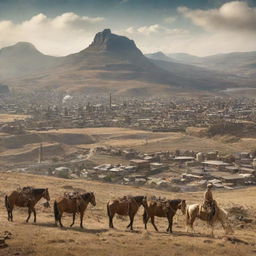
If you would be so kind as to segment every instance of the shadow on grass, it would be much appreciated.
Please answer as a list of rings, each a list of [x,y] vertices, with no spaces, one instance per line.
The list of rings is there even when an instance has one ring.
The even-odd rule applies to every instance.
[[[35,224],[31,224],[31,225],[35,225],[43,227],[57,228],[63,230],[68,230],[66,231],[70,230],[78,232],[89,233],[95,234],[98,233],[103,233],[109,231],[108,229],[103,229],[105,228],[99,229],[89,229],[85,227],[84,229],[83,229],[79,227],[75,227],[63,226],[65,227],[56,226],[55,223],[39,223]]]
[[[86,227],[83,229],[82,229],[79,227],[73,227],[71,228],[66,228],[68,231],[68,229],[74,231],[86,233],[96,234],[97,233],[102,233],[107,232],[110,230],[102,228],[100,229],[87,229]]]
[[[211,234],[194,233],[191,233],[179,231],[173,231],[175,232],[171,233],[171,235],[176,236],[184,236],[188,237],[203,238],[209,238],[214,239],[217,237],[212,237]]]

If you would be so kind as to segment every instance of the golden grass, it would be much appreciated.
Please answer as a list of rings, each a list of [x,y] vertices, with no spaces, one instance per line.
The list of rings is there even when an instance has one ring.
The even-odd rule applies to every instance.
[[[185,198],[189,203],[202,202],[203,192],[189,193],[171,193],[136,187],[100,183],[91,181],[75,180],[66,180],[57,178],[11,173],[0,173],[0,188],[2,196],[20,186],[32,185],[36,187],[48,187],[51,195],[51,207],[55,198],[63,194],[65,186],[71,186],[75,188],[95,192],[97,204],[92,210],[88,209],[84,222],[85,230],[81,230],[78,226],[78,218],[74,227],[62,229],[53,225],[54,221],[52,209],[43,209],[41,202],[37,205],[38,219],[38,224],[24,224],[27,214],[25,209],[14,209],[14,223],[7,222],[5,209],[0,207],[0,227],[1,231],[9,230],[13,235],[13,239],[7,241],[9,248],[0,249],[0,255],[14,255],[19,252],[19,255],[46,256],[60,255],[67,256],[93,255],[97,256],[104,255],[136,256],[149,255],[164,256],[177,255],[230,255],[235,256],[254,255],[256,249],[255,245],[233,244],[223,240],[223,232],[219,226],[216,227],[216,238],[209,238],[206,226],[198,220],[195,226],[197,232],[195,236],[187,235],[184,231],[184,216],[179,216],[173,227],[174,233],[172,235],[165,233],[167,223],[165,219],[155,219],[160,232],[155,232],[149,222],[147,233],[143,228],[141,217],[142,208],[135,219],[134,227],[136,231],[132,232],[126,230],[128,218],[114,218],[115,230],[109,230],[106,212],[106,203],[111,198],[128,194],[165,196],[171,199],[176,198]],[[243,205],[256,212],[256,204],[255,197],[256,187],[234,191],[216,192],[214,194],[220,205],[226,207],[234,205]],[[255,225],[250,225],[243,228],[235,228],[237,237],[250,243],[256,243],[255,230]],[[65,215],[63,223],[67,227],[71,222],[71,216]]]
[[[96,137],[98,141],[94,144],[86,145],[79,145],[84,148],[99,146],[103,145],[124,148],[132,147],[138,150],[147,152],[162,151],[172,151],[178,149],[182,150],[207,151],[217,150],[223,153],[229,154],[241,151],[247,151],[256,149],[256,138],[243,138],[239,140],[234,140],[230,142],[221,136],[212,138],[191,136],[185,133],[176,132],[156,133],[148,131],[130,129],[126,128],[106,127],[108,128],[92,128],[70,129],[51,130],[42,132],[39,133],[52,133],[59,134],[70,133],[85,134]]]
[[[12,122],[16,120],[24,120],[30,117],[29,115],[24,115],[8,114],[0,114],[0,122],[6,122],[4,123]]]

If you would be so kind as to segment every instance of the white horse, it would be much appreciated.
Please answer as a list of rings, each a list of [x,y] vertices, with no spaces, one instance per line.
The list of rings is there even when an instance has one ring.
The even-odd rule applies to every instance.
[[[214,216],[211,217],[213,218],[209,218],[210,210],[206,209],[199,204],[195,204],[191,205],[187,205],[186,210],[186,231],[189,232],[189,226],[194,234],[194,230],[193,225],[196,218],[198,218],[204,221],[206,221],[211,228],[211,235],[214,236],[213,233],[215,223],[218,221],[220,222],[226,234],[232,234],[233,230],[230,224],[229,223],[228,217],[228,213],[222,208],[216,205],[215,207],[215,211]]]

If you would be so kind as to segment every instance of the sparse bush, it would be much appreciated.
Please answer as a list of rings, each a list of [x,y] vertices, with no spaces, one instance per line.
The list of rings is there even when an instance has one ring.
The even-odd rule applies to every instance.
[[[243,123],[237,123],[229,122],[221,121],[223,122],[219,122],[210,126],[208,130],[208,136],[213,137],[211,136],[219,135],[223,135],[227,134],[234,135],[238,135],[243,129]]]

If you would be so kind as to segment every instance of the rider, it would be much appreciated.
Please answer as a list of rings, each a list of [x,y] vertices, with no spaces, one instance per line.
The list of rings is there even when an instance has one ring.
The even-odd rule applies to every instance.
[[[215,209],[216,203],[214,199],[213,198],[212,190],[213,186],[212,182],[207,185],[207,189],[204,194],[204,204],[203,204],[205,208],[208,206],[210,206],[211,209],[209,219],[210,221],[212,217],[213,217],[215,213]]]

